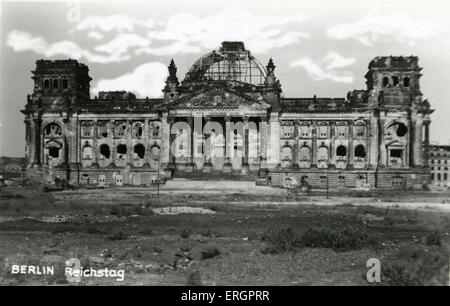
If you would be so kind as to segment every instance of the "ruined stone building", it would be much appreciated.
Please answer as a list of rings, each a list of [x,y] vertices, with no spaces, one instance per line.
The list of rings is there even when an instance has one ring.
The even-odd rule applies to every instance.
[[[429,148],[429,154],[431,175],[431,179],[432,183],[436,186],[445,187],[450,187],[450,173],[449,169],[450,165],[450,145],[431,145]]]
[[[34,92],[29,96],[24,110],[26,129],[26,153],[29,174],[59,175],[71,181],[89,184],[107,183],[112,184],[148,185],[159,176],[165,178],[201,173],[206,177],[223,173],[229,176],[245,175],[267,185],[280,186],[292,182],[307,181],[314,188],[358,188],[364,184],[373,188],[409,188],[430,182],[428,162],[429,131],[431,110],[428,101],[422,98],[419,81],[421,73],[417,57],[377,57],[370,61],[366,75],[367,89],[350,91],[345,98],[288,98],[283,96],[280,81],[276,78],[275,65],[271,58],[265,67],[258,62],[241,42],[223,42],[220,49],[206,54],[194,63],[180,83],[175,62],[171,61],[162,99],[138,98],[131,92],[120,91],[100,92],[94,97],[90,96],[90,79],[88,67],[74,60],[38,60],[33,74]]]

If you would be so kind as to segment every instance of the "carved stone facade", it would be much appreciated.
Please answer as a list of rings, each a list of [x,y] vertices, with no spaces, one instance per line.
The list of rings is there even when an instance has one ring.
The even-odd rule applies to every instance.
[[[379,188],[403,188],[422,185],[429,182],[430,176],[428,165],[429,130],[431,109],[427,100],[423,100],[419,84],[420,70],[417,57],[377,57],[370,62],[366,76],[367,89],[350,91],[346,98],[283,98],[279,80],[275,76],[272,58],[266,67],[262,66],[240,42],[223,42],[220,49],[207,54],[194,63],[182,82],[178,81],[176,63],[170,62],[168,75],[161,99],[138,98],[133,94],[125,91],[101,92],[92,99],[89,94],[90,79],[87,66],[74,60],[39,60],[33,73],[35,85],[24,110],[26,129],[26,154],[30,173],[42,172],[65,176],[68,180],[91,184],[95,183],[148,185],[158,177],[169,178],[176,174],[196,172],[205,173],[217,172],[251,176],[274,186],[283,186],[287,180],[306,180],[315,188],[359,188],[364,184]]]

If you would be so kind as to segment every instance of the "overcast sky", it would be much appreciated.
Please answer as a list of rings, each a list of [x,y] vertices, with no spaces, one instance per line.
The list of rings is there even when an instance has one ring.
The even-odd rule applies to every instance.
[[[100,90],[131,90],[139,97],[160,97],[169,62],[173,57],[178,68],[178,76],[181,81],[192,64],[202,55],[220,46],[220,42],[226,40],[241,40],[263,65],[272,57],[276,66],[275,72],[281,83],[285,97],[345,97],[349,90],[365,88],[364,74],[372,57],[384,55],[418,55],[422,69],[421,90],[436,111],[432,116],[431,139],[449,145],[450,135],[449,111],[450,95],[450,34],[449,24],[450,6],[446,1],[345,1],[244,1],[157,1],[97,1],[93,3],[71,1],[53,2],[1,2],[1,59],[0,156],[24,156],[25,134],[22,110],[26,102],[26,95],[32,92],[33,83],[30,78],[37,59],[57,59],[74,58],[90,67],[92,97]],[[79,3],[79,19],[76,8]]]

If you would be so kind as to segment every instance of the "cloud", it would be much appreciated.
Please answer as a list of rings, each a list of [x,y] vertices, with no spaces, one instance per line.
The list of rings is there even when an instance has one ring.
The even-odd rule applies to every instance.
[[[123,90],[131,91],[141,97],[148,97],[152,98],[161,97],[162,93],[161,90],[164,86],[164,83],[168,73],[167,67],[161,63],[157,62],[151,62],[139,66],[132,72],[113,79],[101,79],[92,87],[93,94],[98,94],[99,91]]]
[[[118,15],[101,16],[97,15],[93,15],[83,19],[79,22],[71,32],[90,30],[96,30],[106,32],[114,31],[121,32],[132,32],[135,28],[136,24],[137,25],[149,28],[153,26],[154,22],[151,19],[143,20],[136,19],[124,14],[116,14]]]
[[[49,43],[41,37],[35,37],[28,32],[16,30],[12,30],[9,34],[6,42],[13,50],[17,52],[32,51],[38,54],[48,57],[57,56],[57,55],[77,59],[82,59],[84,58],[91,62],[100,63],[107,63],[123,61],[129,59],[130,55],[124,55],[123,49],[120,49],[116,52],[112,52],[108,55],[104,55],[92,52],[84,49],[74,42],[65,40],[53,43]]]
[[[128,49],[136,47],[147,47],[151,42],[147,39],[135,34],[123,34],[121,33],[108,43],[95,47],[96,51],[104,52],[119,57],[128,54]]]
[[[351,65],[355,62],[355,58],[346,58],[335,52],[330,52],[318,63],[309,57],[304,57],[295,61],[290,64],[291,67],[302,67],[310,78],[316,81],[320,81],[329,80],[340,83],[353,83],[353,75],[349,72],[341,72],[336,69],[344,67]]]
[[[93,15],[85,18],[71,29],[69,33],[79,32],[87,37],[98,41],[97,45],[87,49],[83,40],[77,40],[73,41],[65,40],[50,43],[40,36],[34,36],[26,31],[12,30],[8,35],[7,44],[17,52],[30,51],[49,57],[58,55],[78,59],[85,59],[90,62],[107,64],[114,62],[128,61],[133,55],[150,54],[159,56],[181,54],[196,53],[217,48],[222,40],[244,41],[248,49],[255,53],[266,53],[276,48],[287,47],[309,38],[309,34],[299,31],[289,30],[286,26],[299,25],[304,22],[305,17],[298,14],[293,14],[280,17],[272,16],[255,15],[245,10],[228,9],[205,17],[200,17],[185,13],[176,14],[156,23],[152,20],[136,19],[123,14],[104,16]],[[105,34],[111,33],[116,36],[109,41],[104,41]]]
[[[104,36],[100,32],[94,31],[90,31],[89,33],[88,31],[87,37],[92,38],[97,40],[101,40]]]
[[[306,18],[302,15],[294,14],[281,17],[271,16],[256,16],[246,10],[228,9],[227,10],[204,17],[199,17],[186,13],[180,13],[169,17],[167,21],[163,23],[163,29],[154,28],[148,32],[148,37],[155,39],[166,41],[168,40],[181,42],[206,49],[212,49],[217,47],[221,41],[228,40],[237,40],[244,41],[248,49],[256,53],[265,53],[275,48],[283,47],[299,42],[300,40],[309,38],[309,34],[299,31],[286,30],[284,26],[291,24],[302,24]]]
[[[337,68],[342,68],[354,64],[356,60],[356,58],[346,58],[336,52],[330,52],[324,57],[323,61],[328,65],[324,68],[328,70],[329,70]]]
[[[418,40],[425,39],[437,36],[443,28],[443,24],[435,20],[417,21],[409,17],[402,13],[397,13],[383,16],[371,14],[363,17],[353,22],[335,25],[327,29],[326,34],[329,37],[340,40],[347,39],[354,39],[367,46],[371,46],[377,41],[381,39],[388,41],[394,41],[404,43],[408,43],[412,45]]]
[[[194,46],[189,45],[182,42],[174,42],[174,43],[160,47],[151,47],[141,48],[136,50],[135,53],[137,55],[145,53],[146,54],[151,54],[160,56],[167,55],[182,54],[195,53],[199,53],[201,50],[201,48]]]

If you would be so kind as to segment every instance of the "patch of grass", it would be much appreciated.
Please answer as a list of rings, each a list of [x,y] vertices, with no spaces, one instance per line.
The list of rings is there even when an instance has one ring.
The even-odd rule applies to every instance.
[[[209,246],[205,248],[201,251],[201,258],[202,260],[207,259],[213,258],[220,255],[221,254],[220,250],[216,247],[212,246]]]
[[[283,227],[276,230],[269,231],[264,233],[261,240],[266,242],[270,245],[265,249],[264,248],[263,253],[268,253],[275,254],[284,252],[289,251],[293,251],[301,246],[301,237],[290,228],[288,227]]]
[[[361,248],[369,246],[378,246],[378,240],[375,236],[368,233],[362,228],[358,227],[350,227],[332,228],[328,227],[317,227],[309,228],[300,235],[296,233],[290,228],[283,228],[269,232],[264,235],[262,240],[268,243],[269,247],[262,252],[275,254],[290,251],[294,251],[302,247],[317,248],[330,248],[336,251],[345,251],[361,249]]]
[[[113,232],[108,238],[114,241],[121,240],[125,240],[125,239],[129,238],[129,234],[128,234],[123,231],[119,231],[121,230]]]
[[[188,239],[191,233],[191,231],[187,229],[183,229],[180,234],[181,238],[187,239],[187,237]]]
[[[202,285],[201,276],[200,272],[197,270],[190,273],[187,278],[187,286],[200,286]]]
[[[309,229],[304,232],[301,238],[301,245],[304,247],[321,248],[330,248],[336,251],[344,251],[361,249],[361,248],[369,246],[378,246],[378,239],[373,235],[368,233],[362,228],[354,226],[355,227],[346,227],[338,228],[322,227]]]
[[[433,245],[440,246],[441,246],[441,234],[439,231],[435,230],[426,236],[426,244],[429,246]]]
[[[400,252],[399,256],[399,260],[393,262],[389,262],[382,267],[382,283],[386,285],[397,286],[411,286],[434,285],[448,285],[448,252],[440,247],[435,246],[428,248],[417,248]]]

